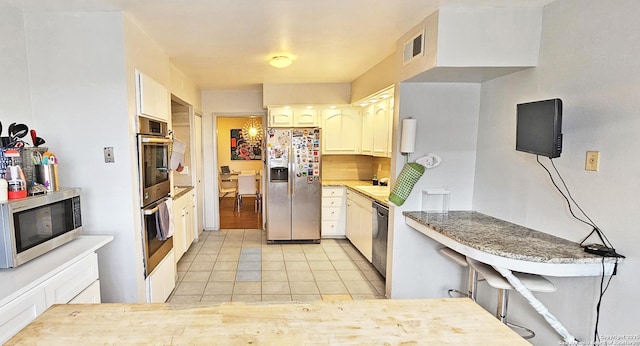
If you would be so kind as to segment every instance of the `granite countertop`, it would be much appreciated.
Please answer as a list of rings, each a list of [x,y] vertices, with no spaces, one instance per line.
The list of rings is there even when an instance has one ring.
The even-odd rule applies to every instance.
[[[584,252],[580,244],[565,239],[518,225],[473,211],[450,211],[446,214],[440,213],[429,213],[418,211],[405,211],[402,215],[430,228],[443,235],[471,248],[490,254],[502,257],[533,262],[567,264],[586,263],[590,264],[603,262],[603,257]],[[605,258],[605,262],[615,262],[616,258]]]
[[[192,190],[193,190],[194,187],[192,186],[174,186],[173,199],[175,200],[181,197]]]
[[[357,187],[364,186],[373,186],[371,180],[364,180],[366,181],[358,180],[322,180],[322,186],[343,186],[368,198],[376,201],[386,206],[389,206],[388,194],[384,196],[376,195]]]

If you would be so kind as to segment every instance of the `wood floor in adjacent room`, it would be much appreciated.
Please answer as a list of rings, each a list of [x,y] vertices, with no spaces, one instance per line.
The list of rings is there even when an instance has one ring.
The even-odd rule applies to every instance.
[[[262,212],[259,210],[256,214],[255,209],[255,198],[251,197],[243,197],[243,203],[240,211],[234,210],[235,197],[224,197],[220,203],[220,229],[262,229]]]

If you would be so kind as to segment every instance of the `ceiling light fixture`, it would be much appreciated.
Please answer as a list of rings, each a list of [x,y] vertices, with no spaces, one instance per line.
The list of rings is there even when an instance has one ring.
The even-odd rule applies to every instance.
[[[270,59],[269,64],[274,67],[279,68],[283,68],[287,67],[292,64],[293,61],[287,56],[274,56],[274,57]]]
[[[246,122],[242,128],[241,132],[243,137],[245,141],[251,145],[259,145],[263,138],[262,132],[263,132],[262,124],[255,119],[251,118],[248,122]]]

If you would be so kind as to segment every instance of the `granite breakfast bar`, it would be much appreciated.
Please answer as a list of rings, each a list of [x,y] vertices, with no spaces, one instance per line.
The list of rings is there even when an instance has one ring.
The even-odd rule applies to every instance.
[[[511,271],[532,274],[561,277],[594,276],[614,275],[621,258],[607,258],[584,252],[580,244],[542,232],[537,231],[473,211],[451,211],[446,213],[403,212],[406,224],[443,245],[471,259],[491,266],[515,288],[540,315],[563,337],[565,342],[571,343],[577,341],[569,332]],[[469,294],[475,300],[476,273],[470,271]]]
[[[518,225],[473,211],[450,211],[446,213],[428,213],[417,211],[403,212],[407,226],[464,255],[486,264],[524,273],[561,277],[586,276],[601,276],[604,270],[604,275],[611,275],[616,265],[616,258],[607,258],[584,252],[578,243]]]

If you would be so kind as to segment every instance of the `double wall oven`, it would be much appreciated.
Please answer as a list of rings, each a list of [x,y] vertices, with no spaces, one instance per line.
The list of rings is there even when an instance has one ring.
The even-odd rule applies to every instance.
[[[138,117],[138,146],[141,193],[141,211],[143,223],[143,234],[145,258],[145,275],[149,275],[162,260],[173,248],[173,238],[162,240],[158,239],[159,220],[158,215],[160,205],[170,198],[170,145],[172,141],[168,136],[167,123],[143,117]]]

